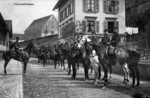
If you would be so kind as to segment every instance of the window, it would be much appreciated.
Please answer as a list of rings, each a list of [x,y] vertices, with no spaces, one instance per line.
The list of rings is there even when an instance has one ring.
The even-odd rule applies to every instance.
[[[72,14],[73,12],[73,5],[71,1],[70,5],[71,9],[70,8]]]
[[[109,33],[113,33],[113,28],[116,26],[118,29],[119,31],[119,21],[118,23],[117,18],[106,18],[106,20],[104,22],[104,30],[107,29],[109,30]]]
[[[119,12],[119,1],[117,0],[104,0],[104,11],[105,13],[118,14]]]
[[[99,10],[99,0],[83,0],[83,7],[85,12],[98,12]]]
[[[65,19],[65,9],[63,12],[63,19]]]
[[[60,12],[59,18],[60,16],[60,23],[63,19],[63,12]]]
[[[67,6],[66,11],[66,15],[68,16],[69,15],[69,11]]]
[[[92,34],[99,33],[99,21],[96,21],[96,18],[98,17],[87,17],[86,15],[85,20],[86,18],[86,24],[84,21],[81,23],[86,25],[85,27],[83,24],[83,29],[86,27],[86,32]],[[84,29],[83,31],[85,31]]]

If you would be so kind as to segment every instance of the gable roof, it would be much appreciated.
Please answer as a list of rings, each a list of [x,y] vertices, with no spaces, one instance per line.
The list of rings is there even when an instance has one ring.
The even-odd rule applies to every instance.
[[[9,27],[7,25],[1,13],[0,13],[0,29],[3,33],[10,33],[11,36],[11,32],[9,31]],[[12,37],[10,36],[10,37]]]
[[[60,4],[61,4],[63,0],[59,0],[54,7],[53,10],[57,9]]]
[[[30,31],[28,32],[34,32],[38,33],[42,31],[41,30],[43,26],[49,19],[52,15],[50,15],[48,16],[44,17],[34,20],[30,25],[25,31],[26,32]]]
[[[57,9],[57,8],[65,2],[69,1],[67,0],[58,0],[58,1],[54,7],[53,10]]]

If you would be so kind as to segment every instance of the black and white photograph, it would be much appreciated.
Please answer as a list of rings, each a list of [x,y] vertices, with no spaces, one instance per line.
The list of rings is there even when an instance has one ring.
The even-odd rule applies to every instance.
[[[0,98],[150,98],[150,0],[0,0]]]

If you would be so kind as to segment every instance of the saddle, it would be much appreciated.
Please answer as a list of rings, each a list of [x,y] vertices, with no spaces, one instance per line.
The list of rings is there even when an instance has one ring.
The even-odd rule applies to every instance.
[[[116,47],[110,46],[108,49],[108,54],[114,54],[118,57],[121,58],[125,58],[129,56],[126,50],[127,49],[125,49],[122,47]]]

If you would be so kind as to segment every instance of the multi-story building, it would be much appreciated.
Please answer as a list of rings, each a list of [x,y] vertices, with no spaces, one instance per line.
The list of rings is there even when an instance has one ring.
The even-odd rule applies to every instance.
[[[59,15],[59,37],[63,37],[67,35],[71,35],[71,33],[72,33],[74,28],[76,33],[80,33],[81,32],[87,34],[93,34],[91,33],[99,34],[103,34],[104,30],[105,29],[109,29],[111,33],[114,26],[115,26],[119,27],[118,28],[119,33],[124,33],[125,31],[125,0],[59,0],[55,6],[54,6],[53,10],[58,9]],[[66,34],[69,33],[70,33],[70,34]],[[75,24],[75,27],[74,26]]]
[[[51,15],[38,19],[34,20],[30,25],[25,31],[24,36],[24,40],[27,40],[36,39],[36,38],[48,36],[58,34],[58,23],[55,17],[53,16],[55,15]]]

